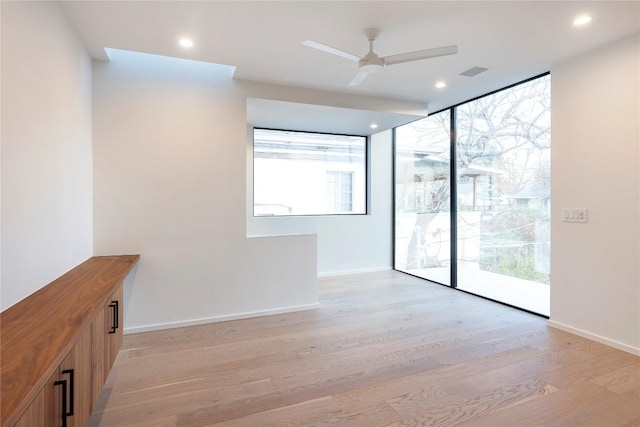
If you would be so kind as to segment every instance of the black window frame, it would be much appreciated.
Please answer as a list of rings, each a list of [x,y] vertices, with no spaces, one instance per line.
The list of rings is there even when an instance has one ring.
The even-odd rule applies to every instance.
[[[548,319],[548,315],[542,314],[520,307],[465,290],[458,287],[457,269],[457,244],[450,244],[450,285],[427,279],[396,268],[396,187],[395,183],[396,175],[396,130],[400,127],[422,119],[423,117],[396,127],[392,128],[392,225],[392,243],[391,264],[393,270],[436,284],[452,289],[469,294]],[[450,115],[450,177],[457,177],[456,165],[456,158],[457,108],[466,104],[541,78],[552,75],[550,71],[542,73],[472,98],[438,110],[428,114],[427,117],[448,111]],[[451,179],[450,184],[451,198],[450,196],[451,242],[457,241],[457,227],[456,220],[458,212],[457,199],[457,179]]]
[[[252,193],[251,197],[252,213],[252,218],[283,218],[306,217],[338,217],[365,216],[370,214],[370,178],[369,174],[370,156],[370,135],[349,134],[334,132],[325,132],[305,130],[287,129],[255,126],[251,127],[252,137],[251,149],[252,161]],[[321,135],[343,136],[348,137],[362,138],[364,142],[364,211],[362,212],[327,213],[307,214],[275,215],[256,215],[255,210],[255,184],[256,180],[255,167],[255,130],[262,130],[293,133]]]

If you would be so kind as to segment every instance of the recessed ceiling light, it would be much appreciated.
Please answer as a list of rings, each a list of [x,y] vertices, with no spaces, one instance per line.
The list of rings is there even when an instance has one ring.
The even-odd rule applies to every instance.
[[[179,45],[185,48],[192,48],[194,44],[192,39],[184,37],[179,40]]]
[[[377,129],[378,127],[379,126],[375,123],[372,123],[370,126],[371,129]]]
[[[436,88],[443,88],[447,86],[446,82],[442,81],[438,81],[435,85]]]
[[[574,26],[582,26],[588,24],[592,19],[592,17],[588,15],[581,15],[574,20],[573,23]]]

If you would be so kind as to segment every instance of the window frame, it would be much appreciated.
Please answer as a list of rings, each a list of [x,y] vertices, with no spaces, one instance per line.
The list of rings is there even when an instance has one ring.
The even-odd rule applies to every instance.
[[[396,199],[396,172],[397,153],[396,134],[399,127],[409,125],[411,122],[392,128],[392,175],[393,179],[392,190],[392,269],[399,272],[466,293],[545,318],[549,318],[549,316],[482,295],[458,288],[457,245],[458,238],[457,234],[458,194],[457,184],[458,180],[453,178],[457,176],[457,145],[456,141],[457,127],[457,108],[464,105],[547,76],[551,77],[551,71],[547,71],[528,78],[449,106],[430,113],[426,117],[448,112],[450,116],[450,174],[452,178],[450,182],[450,228],[451,232],[450,237],[450,284],[446,284],[424,278],[397,268],[396,259],[396,214],[397,210]],[[424,118],[414,120],[418,121]]]
[[[334,132],[325,132],[305,130],[285,129],[256,126],[252,126],[251,129],[252,134],[251,139],[252,173],[252,183],[251,206],[253,218],[280,218],[303,217],[330,217],[353,216],[364,216],[369,215],[370,199],[370,178],[369,174],[370,156],[370,136],[366,135],[350,134]],[[362,138],[364,143],[364,152],[363,157],[364,161],[363,192],[364,201],[363,199],[364,210],[361,212],[335,212],[304,214],[285,214],[263,215],[257,215],[255,210],[256,202],[256,166],[255,143],[255,134],[256,130],[261,130],[292,133],[319,135],[326,135]],[[356,186],[352,186],[352,194],[356,194]],[[327,171],[335,171],[335,169],[331,169]]]

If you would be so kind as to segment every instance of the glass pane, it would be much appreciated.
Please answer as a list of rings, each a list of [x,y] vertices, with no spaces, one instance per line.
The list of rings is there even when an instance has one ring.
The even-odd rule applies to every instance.
[[[345,214],[366,214],[366,137],[261,129],[254,129],[254,216],[263,216]]]
[[[456,140],[457,160],[457,274],[459,288],[541,314],[549,315],[550,243],[550,77],[546,76],[462,105],[457,108],[457,136]]]
[[[449,110],[396,128],[395,148],[395,268],[442,284],[450,285],[450,114]]]

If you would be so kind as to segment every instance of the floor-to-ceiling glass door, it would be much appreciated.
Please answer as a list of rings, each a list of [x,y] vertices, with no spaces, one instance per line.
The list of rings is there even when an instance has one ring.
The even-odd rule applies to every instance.
[[[451,246],[450,179],[450,112],[446,111],[395,129],[395,268],[439,283],[450,285]]]
[[[457,233],[457,288],[545,315],[549,315],[550,167],[550,132],[549,79],[548,75],[460,105],[456,109]]]
[[[550,76],[545,75],[465,103],[395,129],[395,269],[544,315],[549,315],[550,261]]]

